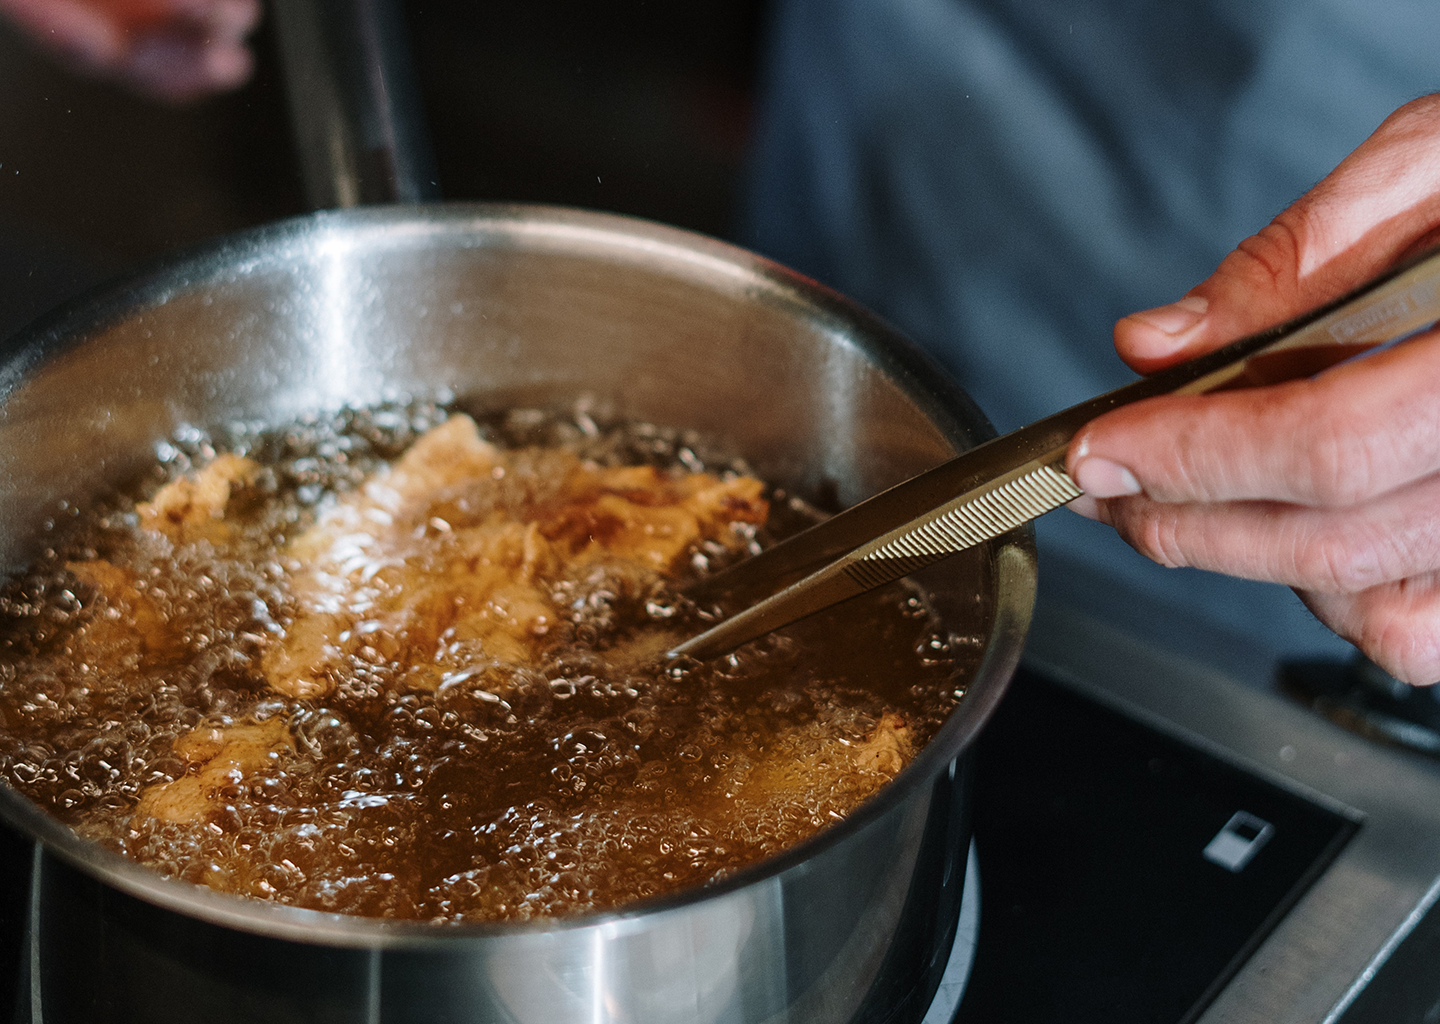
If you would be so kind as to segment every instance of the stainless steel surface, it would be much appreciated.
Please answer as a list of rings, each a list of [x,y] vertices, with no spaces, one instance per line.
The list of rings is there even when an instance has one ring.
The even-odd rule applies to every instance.
[[[975,847],[972,840],[967,857],[965,879],[958,925],[948,961],[933,1000],[920,1024],[952,1024],[963,997],[974,964],[981,911],[980,877]]]
[[[1440,761],[1370,743],[1295,705],[1144,645],[1073,607],[1040,604],[1025,659],[1084,692],[1361,822],[1359,831],[1200,1018],[1202,1024],[1332,1024],[1440,889]]]
[[[185,423],[284,422],[308,411],[399,397],[463,396],[486,407],[568,406],[584,396],[595,408],[724,437],[764,476],[803,494],[831,490],[851,504],[988,436],[985,419],[909,345],[842,298],[740,250],[678,231],[615,217],[546,209],[463,206],[358,210],[313,216],[231,239],[138,276],[36,325],[0,370],[0,567],[13,571],[46,541],[45,520],[152,461],[155,444]],[[1033,542],[1016,532],[921,576],[950,628],[973,638],[977,666],[959,709],[899,778],[845,822],[776,858],[708,888],[560,922],[446,927],[341,917],[229,897],[162,878],[74,836],[8,788],[0,789],[0,813],[43,845],[32,881],[31,997],[46,1021],[322,1019],[688,1022],[919,1020],[943,969],[958,910],[967,836],[965,751],[1001,695],[1021,648],[1035,589]]]
[[[1083,493],[1063,468],[1071,439],[1082,426],[1103,413],[1139,400],[1165,394],[1199,394],[1223,388],[1276,382],[1314,374],[1322,368],[1407,335],[1440,318],[1440,253],[1439,249],[1384,274],[1345,297],[1291,321],[1102,395],[999,438],[828,520],[705,585],[704,594],[744,591],[746,599],[759,601],[676,647],[673,655],[710,659],[757,637],[999,535],[1079,497]],[[809,574],[790,584],[798,570]]]
[[[285,0],[271,4],[284,66],[292,126],[311,208],[319,209],[385,202],[416,202],[440,197],[435,164],[425,129],[419,88],[411,60],[403,12],[399,0]]]

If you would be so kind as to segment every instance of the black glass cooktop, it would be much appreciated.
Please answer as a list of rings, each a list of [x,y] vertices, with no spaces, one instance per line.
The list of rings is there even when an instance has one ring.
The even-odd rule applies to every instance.
[[[1358,828],[1346,817],[1023,668],[980,742],[975,805],[975,837],[981,880],[981,915],[976,958],[956,1024],[1048,1024],[1052,1022],[1105,1021],[1109,1024],[1182,1024],[1195,1018]]]

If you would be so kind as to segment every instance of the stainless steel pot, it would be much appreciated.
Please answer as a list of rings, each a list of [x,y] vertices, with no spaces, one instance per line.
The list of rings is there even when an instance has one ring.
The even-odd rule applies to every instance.
[[[0,565],[13,572],[43,544],[46,518],[152,460],[155,443],[185,423],[291,419],[307,411],[405,396],[463,396],[488,406],[567,405],[586,394],[624,414],[728,438],[765,478],[851,503],[991,434],[978,410],[909,344],[852,304],[791,272],[721,243],[635,220],[545,208],[453,206],[356,210],[299,218],[184,255],[65,309],[28,331],[0,362]],[[1000,697],[1019,655],[1035,589],[1033,542],[1018,533],[944,563],[922,578],[952,629],[975,636],[978,667],[965,682],[970,692],[933,742],[893,784],[840,825],[721,884],[594,915],[538,924],[442,927],[337,916],[227,897],[158,876],[78,838],[10,789],[0,787],[0,814],[34,844],[21,984],[38,1021],[265,1021],[758,1022],[918,1020],[935,989],[953,937],[968,840],[966,749]]]

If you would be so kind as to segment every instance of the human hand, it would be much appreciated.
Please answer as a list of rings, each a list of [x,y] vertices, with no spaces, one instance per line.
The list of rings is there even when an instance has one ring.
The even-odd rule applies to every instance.
[[[183,102],[243,84],[251,72],[252,58],[244,40],[260,18],[260,0],[0,0],[0,11],[38,43],[88,73],[121,81],[142,93],[171,102]]]
[[[1311,379],[1202,396],[1156,398],[1114,411],[1084,428],[1072,441],[1067,466],[1087,495],[1072,507],[1112,525],[1138,551],[1167,566],[1191,566],[1293,586],[1318,618],[1398,678],[1418,684],[1440,681],[1440,330],[1431,330],[1391,349],[1331,369]],[[1440,241],[1440,96],[1429,96],[1403,106],[1317,186],[1224,259],[1213,275],[1174,304],[1130,315],[1115,327],[1116,349],[1135,370],[1148,373],[1279,323],[1341,295],[1394,264]]]

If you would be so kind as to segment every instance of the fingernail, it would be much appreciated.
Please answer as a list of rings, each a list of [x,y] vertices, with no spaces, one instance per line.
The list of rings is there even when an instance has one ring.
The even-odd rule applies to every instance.
[[[1146,323],[1171,336],[1178,336],[1192,329],[1202,321],[1208,309],[1208,300],[1201,296],[1187,296],[1174,303],[1133,314],[1134,318]]]
[[[1089,457],[1080,462],[1073,471],[1076,483],[1090,498],[1101,499],[1141,494],[1142,489],[1136,477],[1124,466],[1099,457]]]

